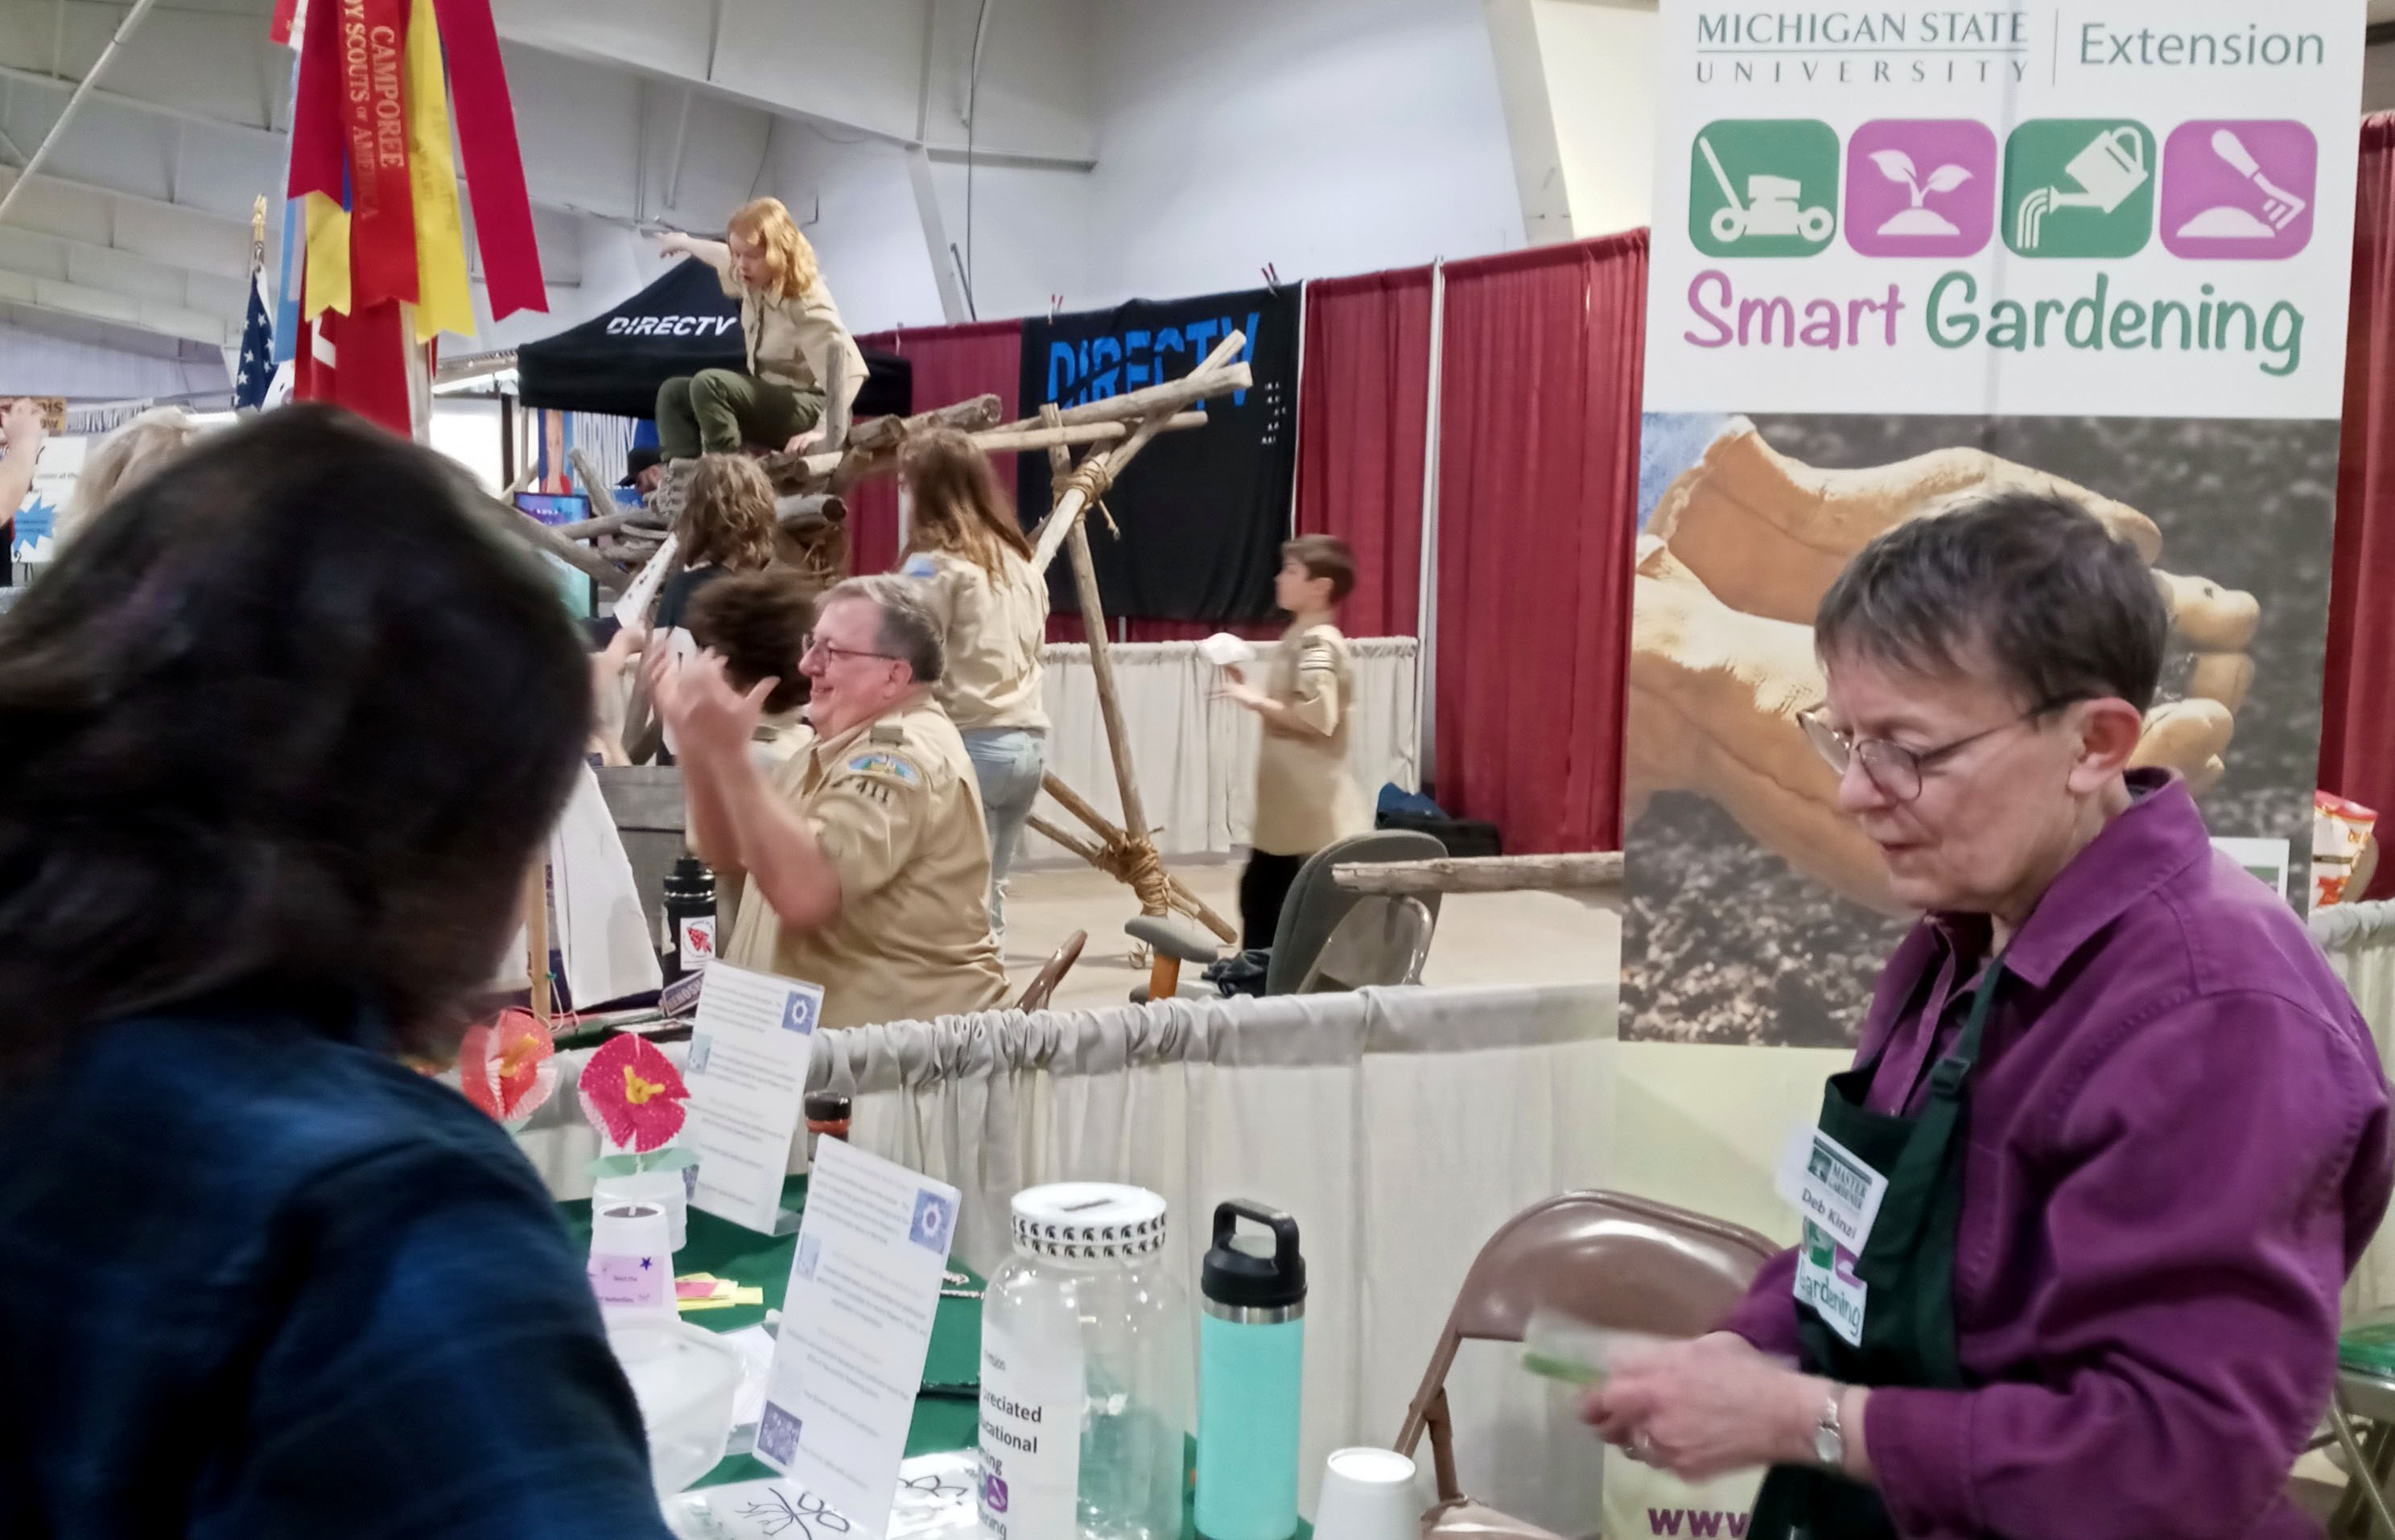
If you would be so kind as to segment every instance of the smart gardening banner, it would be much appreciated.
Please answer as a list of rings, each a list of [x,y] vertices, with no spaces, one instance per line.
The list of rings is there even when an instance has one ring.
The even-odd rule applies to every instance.
[[[1851,1042],[1875,973],[1909,918],[1887,894],[1877,852],[1834,807],[1835,777],[1806,742],[1795,715],[1822,699],[1810,627],[1820,597],[1849,556],[1874,534],[1975,485],[2057,485],[2081,498],[2149,561],[2175,615],[2163,700],[2150,717],[2138,760],[2184,772],[2215,836],[2252,839],[2256,865],[2309,850],[2343,362],[2363,26],[2362,0],[2068,0],[2017,8],[1859,7],[1795,0],[1752,7],[1663,0],[1660,19],[1661,123],[1651,259],[1626,782],[1625,1037],[1831,1047]]]
[[[1025,322],[1019,394],[1026,415],[1047,401],[1066,407],[1185,376],[1232,330],[1247,338],[1238,358],[1251,365],[1253,387],[1199,403],[1210,418],[1203,428],[1161,434],[1141,452],[1105,498],[1118,534],[1099,516],[1090,521],[1092,561],[1108,615],[1224,622],[1262,619],[1273,614],[1272,580],[1290,528],[1300,298],[1294,286],[1160,302],[1134,301],[1111,310],[1065,314]],[[1049,464],[1044,454],[1018,455],[1018,499],[1027,528],[1051,504]],[[1079,609],[1068,562],[1059,559],[1051,569],[1052,604],[1058,613]]]

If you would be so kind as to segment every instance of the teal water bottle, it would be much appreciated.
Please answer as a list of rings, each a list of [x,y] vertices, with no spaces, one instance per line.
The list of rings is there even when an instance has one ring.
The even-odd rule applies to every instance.
[[[1219,1204],[1201,1275],[1195,1519],[1200,1540],[1287,1540],[1296,1532],[1305,1271],[1292,1217],[1252,1202],[1235,1200]],[[1269,1229],[1270,1236],[1236,1233],[1241,1217]]]

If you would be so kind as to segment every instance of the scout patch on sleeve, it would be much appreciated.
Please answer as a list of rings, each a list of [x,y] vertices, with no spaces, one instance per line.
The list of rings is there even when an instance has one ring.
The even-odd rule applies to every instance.
[[[844,765],[844,773],[894,781],[906,785],[920,784],[922,779],[920,770],[906,760],[887,753],[870,752],[853,756]]]

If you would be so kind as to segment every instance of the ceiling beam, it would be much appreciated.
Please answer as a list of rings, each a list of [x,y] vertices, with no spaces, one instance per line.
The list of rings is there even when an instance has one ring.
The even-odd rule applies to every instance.
[[[179,257],[174,265],[227,277],[246,276],[250,231],[247,218],[188,204],[157,199],[112,187],[41,173],[33,176],[28,196],[48,190],[63,193],[71,200],[96,199],[107,203],[110,239],[101,244],[155,260],[164,259],[162,254],[117,240],[120,212],[132,210],[162,216],[183,229],[185,238],[196,236],[206,244],[197,252],[178,243]],[[6,229],[82,238],[41,222],[39,211],[28,207]],[[15,168],[0,167],[0,191],[13,188],[22,173]],[[212,256],[214,260],[193,260],[189,258]]]
[[[68,281],[105,289],[112,286],[77,273],[74,259],[79,257],[134,263],[157,270],[159,276],[180,285],[183,307],[213,314],[218,307],[193,299],[191,280],[197,278],[233,287],[240,286],[244,278],[205,268],[196,268],[131,247],[99,244],[13,223],[0,230],[0,252],[19,244],[37,244],[59,254]],[[33,271],[19,265],[19,271]],[[129,294],[127,297],[146,297]]]
[[[286,137],[282,131],[250,122],[110,90],[97,86],[88,94],[88,100],[163,118],[206,126],[281,149]],[[80,78],[24,69],[17,66],[0,65],[0,78],[69,95],[81,84]]]
[[[117,326],[127,327],[219,348],[226,346],[236,334],[219,318],[196,311],[0,266],[0,300]]]

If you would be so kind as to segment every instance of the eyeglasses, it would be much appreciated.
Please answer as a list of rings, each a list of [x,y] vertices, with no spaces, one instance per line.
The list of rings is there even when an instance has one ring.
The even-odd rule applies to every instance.
[[[841,648],[821,639],[811,632],[802,637],[800,654],[802,659],[810,653],[819,651],[835,663],[847,659],[868,658],[889,661],[906,661],[894,655],[881,652]]]
[[[1859,758],[1867,776],[1880,791],[1895,801],[1910,802],[1921,795],[1923,775],[1970,745],[2021,723],[2031,721],[2086,697],[2068,696],[2049,700],[2009,720],[1931,749],[1914,750],[1883,738],[1858,739],[1828,723],[1817,707],[1798,712],[1798,720],[1813,747],[1837,774],[1843,777],[1851,762]]]

